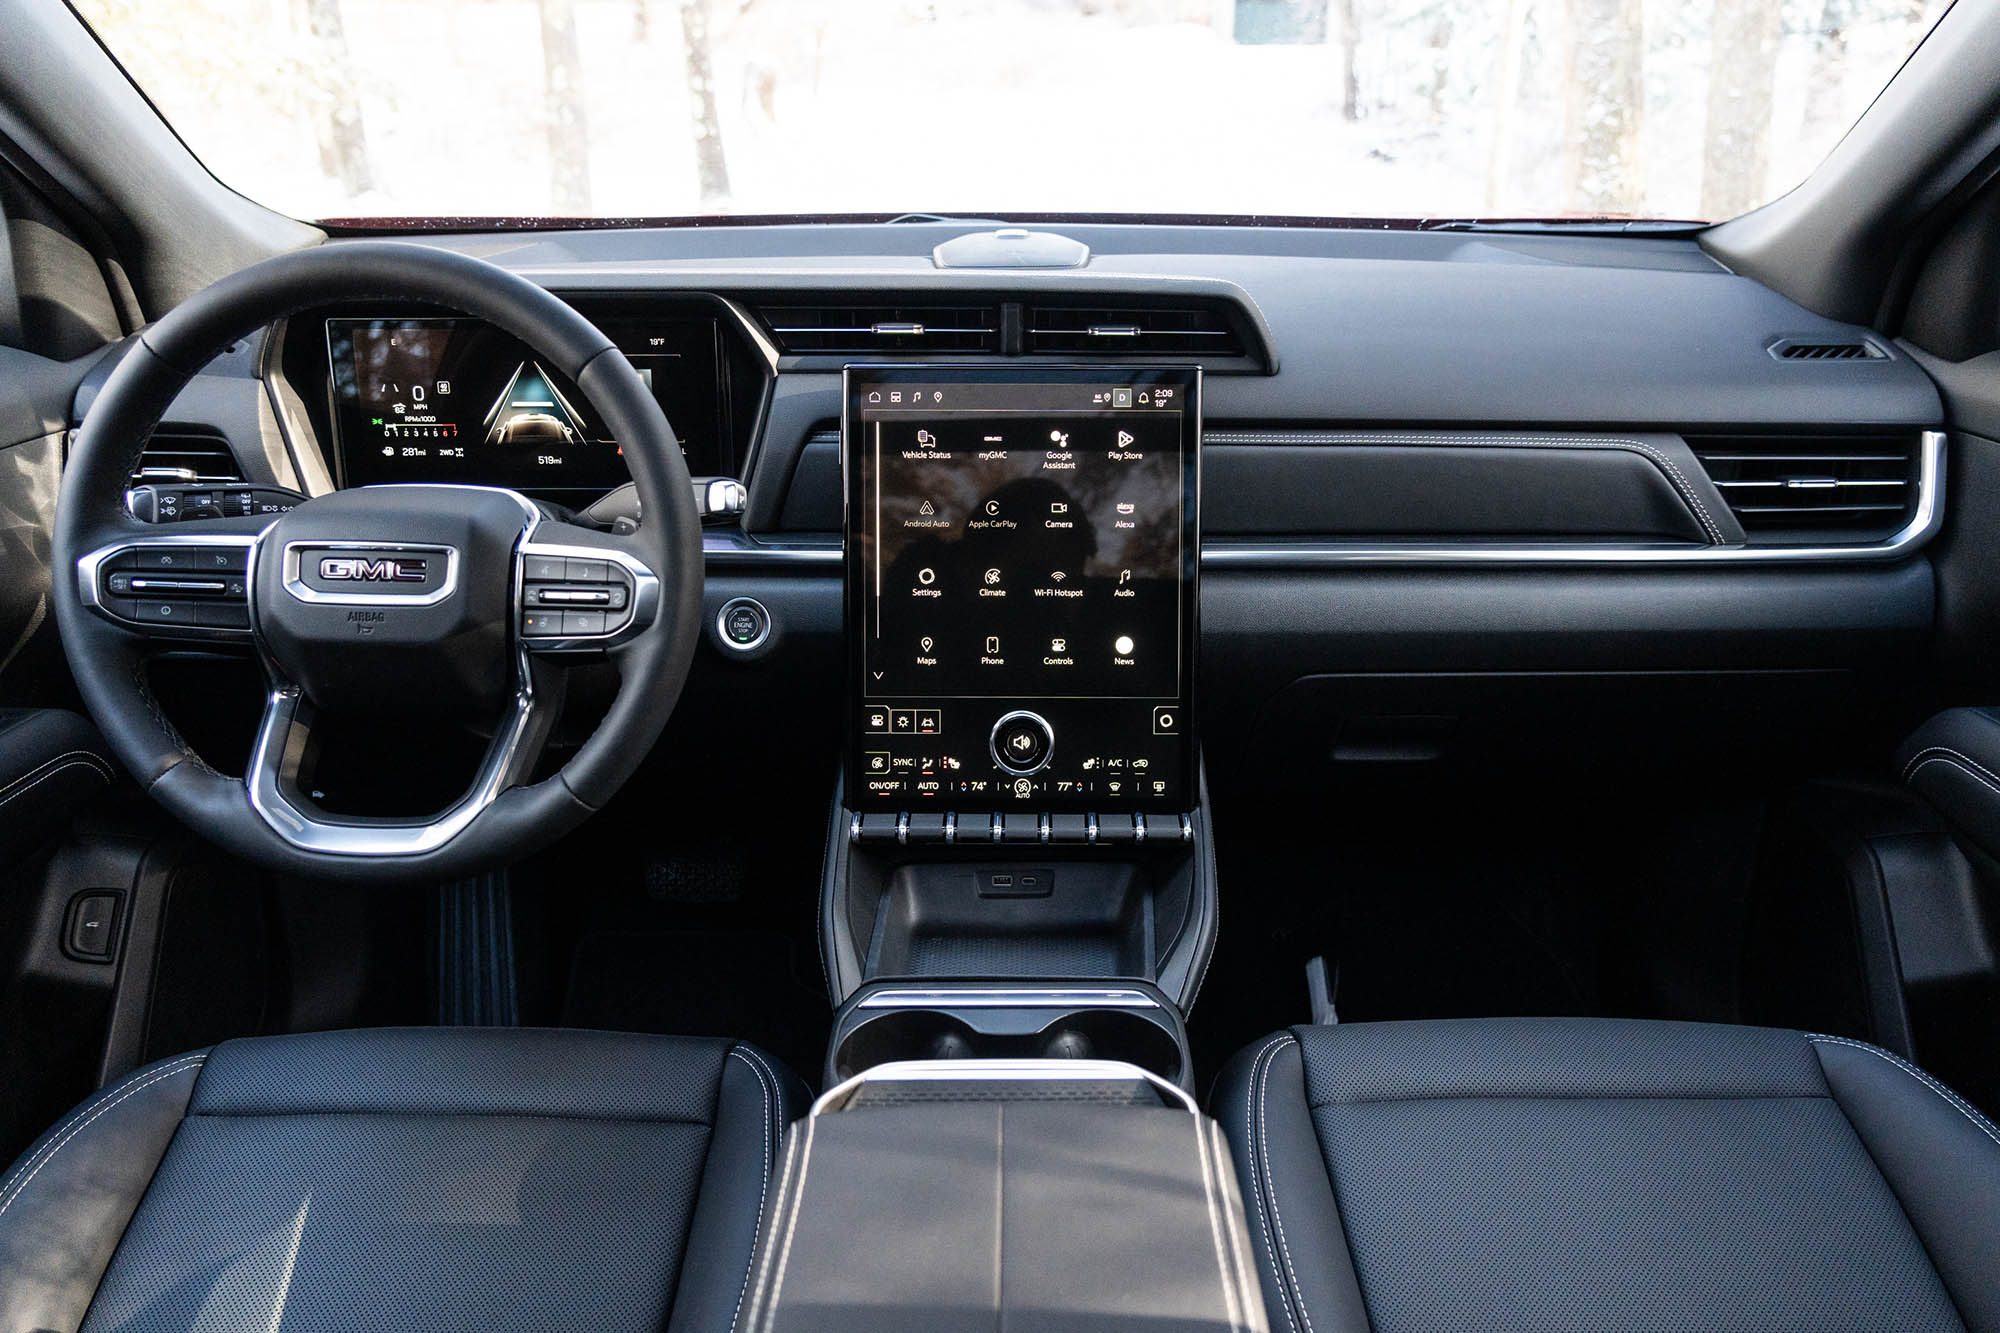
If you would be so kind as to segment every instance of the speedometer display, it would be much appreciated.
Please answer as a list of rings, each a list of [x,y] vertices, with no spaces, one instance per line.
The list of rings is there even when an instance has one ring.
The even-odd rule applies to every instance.
[[[542,492],[601,494],[630,480],[620,446],[574,386],[516,338],[482,321],[458,318],[332,319],[325,322],[344,486],[399,482],[492,484]],[[696,475],[719,471],[723,411],[717,326],[710,318],[608,320],[602,324],[659,400]]]

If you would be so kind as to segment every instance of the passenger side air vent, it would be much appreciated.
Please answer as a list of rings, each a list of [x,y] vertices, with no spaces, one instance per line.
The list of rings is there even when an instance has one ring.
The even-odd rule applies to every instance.
[[[1864,338],[1837,340],[1821,340],[1783,339],[1771,344],[1769,349],[1772,356],[1782,361],[1833,361],[1888,360],[1886,352]]]
[[[996,306],[951,306],[803,305],[759,308],[758,313],[784,352],[796,354],[864,354],[890,352],[944,353],[999,352],[1001,317]]]
[[[1243,340],[1219,309],[1205,307],[1137,308],[1037,305],[1028,308],[1025,349],[1028,353],[1160,356],[1207,358],[1239,358],[1245,355]]]
[[[170,426],[163,426],[154,430],[131,477],[131,484],[166,483],[214,483],[239,482],[245,479],[227,440],[218,432],[206,429]]]
[[[1914,433],[1829,436],[1689,436],[1688,443],[1754,543],[1814,541],[1872,541],[1889,536],[1908,524],[1918,501],[1919,439]]]

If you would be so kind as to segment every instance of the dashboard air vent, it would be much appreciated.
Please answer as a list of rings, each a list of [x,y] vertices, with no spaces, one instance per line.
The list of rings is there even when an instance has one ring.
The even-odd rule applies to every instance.
[[[1774,357],[1783,361],[1833,361],[1886,360],[1888,356],[1883,350],[1865,339],[1856,338],[1837,340],[1784,339],[1772,344],[1769,350]]]
[[[131,477],[132,485],[155,483],[223,483],[244,481],[243,473],[225,437],[213,430],[161,425],[151,436]]]
[[[1237,358],[1246,354],[1242,339],[1219,310],[1203,307],[1159,308],[1124,308],[1036,305],[1027,311],[1026,350],[1031,353],[1166,356]]]
[[[1690,436],[1688,443],[1753,542],[1834,540],[1875,541],[1894,533],[1908,523],[1918,501],[1919,438],[1912,433],[1829,436]]]
[[[999,352],[1001,320],[996,306],[950,306],[803,305],[760,308],[758,312],[784,352],[799,354],[853,354],[907,351],[924,353]]]

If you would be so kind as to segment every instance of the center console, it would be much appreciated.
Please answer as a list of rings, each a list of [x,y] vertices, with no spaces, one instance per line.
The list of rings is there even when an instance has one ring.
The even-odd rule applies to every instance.
[[[829,1060],[830,1079],[902,1059],[1067,1057],[1122,1060],[1182,1085],[1189,1080],[1181,1023],[1213,947],[1215,887],[1197,740],[1195,669],[1200,497],[1200,373],[1193,368],[904,365],[847,369],[843,426],[849,719],[844,769],[831,813],[821,936],[830,988],[841,1011]]]

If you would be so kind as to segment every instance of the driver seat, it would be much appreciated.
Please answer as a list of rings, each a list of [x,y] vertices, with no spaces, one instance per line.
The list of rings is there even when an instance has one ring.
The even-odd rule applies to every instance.
[[[587,1031],[443,1028],[346,1031],[235,1040],[143,1068],[101,1091],[36,1143],[0,1184],[0,1326],[9,1329],[723,1329],[736,1317],[779,1141],[808,1094],[797,1078],[746,1042]]]

